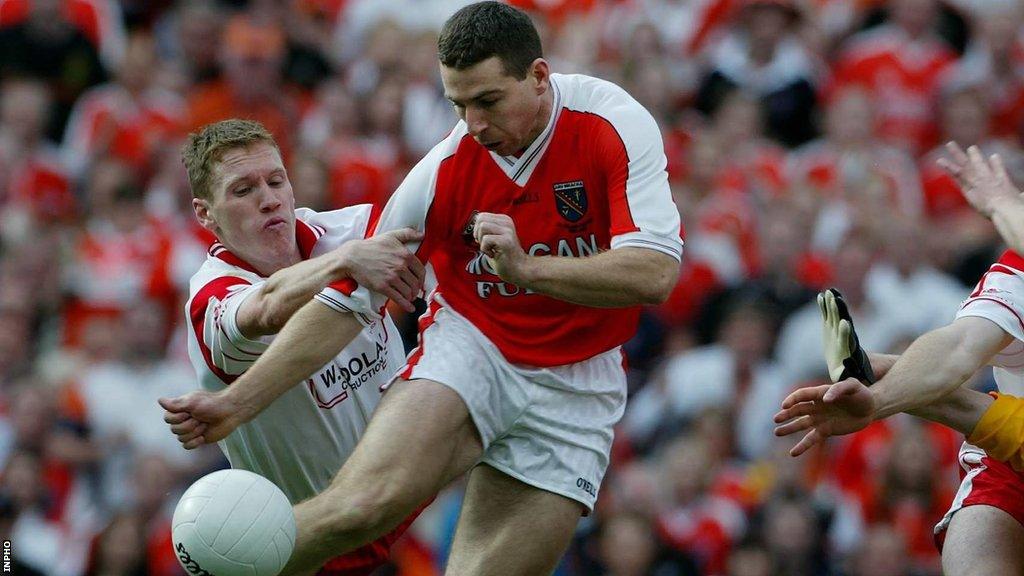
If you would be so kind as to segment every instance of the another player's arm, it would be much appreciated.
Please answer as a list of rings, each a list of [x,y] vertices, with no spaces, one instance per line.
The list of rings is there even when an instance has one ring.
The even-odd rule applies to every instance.
[[[1014,186],[999,155],[992,155],[987,161],[977,146],[971,146],[966,153],[953,141],[947,144],[948,157],[939,159],[938,163],[956,179],[965,197],[977,211],[992,221],[1000,235],[1010,248],[1019,253],[1024,253],[1024,200],[1019,189]]]
[[[229,386],[219,392],[197,391],[172,399],[160,399],[160,405],[166,410],[165,421],[187,450],[224,439],[239,426],[253,419],[283,393],[305,379],[335,356],[357,336],[364,326],[352,314],[341,313],[314,299],[308,302],[295,313],[256,362]]]
[[[367,240],[352,240],[324,255],[301,262],[276,272],[239,306],[235,321],[242,335],[250,340],[266,334],[277,334],[292,315],[328,285],[340,279],[353,278],[367,285],[369,289],[381,292],[409,310],[413,310],[412,301],[421,288],[424,275],[423,265],[404,247],[403,243],[420,239],[422,235],[410,229],[401,229]]]
[[[1012,341],[1012,337],[992,321],[977,317],[963,317],[946,326],[927,333],[915,340],[893,365],[884,378],[880,379],[870,390],[876,405],[874,419],[885,418],[895,413],[916,410],[934,403],[956,390],[997,353]]]

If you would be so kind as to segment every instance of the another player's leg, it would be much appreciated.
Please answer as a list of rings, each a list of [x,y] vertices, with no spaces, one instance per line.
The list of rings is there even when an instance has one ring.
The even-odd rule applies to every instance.
[[[952,519],[945,538],[942,556],[943,573],[947,576],[976,576],[1000,574],[1024,574],[1024,526],[1008,513],[993,506],[975,505],[966,507],[956,512]]]
[[[481,464],[472,470],[447,567],[445,576],[477,576],[548,575],[552,573],[568,545],[584,507],[580,502],[525,484],[485,464]]]
[[[480,457],[482,450],[476,429],[460,396],[448,387],[429,380],[398,381],[385,394],[360,442],[326,491],[295,507],[298,529],[296,550],[284,572],[289,574],[315,567],[326,558],[350,551],[387,533],[452,479],[469,469]]]

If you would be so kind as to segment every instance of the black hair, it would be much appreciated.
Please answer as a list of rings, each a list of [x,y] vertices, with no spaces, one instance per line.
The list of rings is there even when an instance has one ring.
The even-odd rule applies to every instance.
[[[459,10],[444,23],[438,42],[439,60],[445,67],[464,70],[496,55],[501,60],[505,73],[521,80],[525,78],[533,61],[543,56],[539,35],[530,18],[521,10],[505,4],[493,1],[485,1],[469,5]]]

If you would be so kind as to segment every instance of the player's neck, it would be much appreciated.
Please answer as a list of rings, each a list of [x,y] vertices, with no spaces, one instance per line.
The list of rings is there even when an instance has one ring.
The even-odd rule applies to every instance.
[[[551,116],[553,107],[553,93],[550,88],[542,95],[534,127],[520,150],[513,155],[517,158],[521,156],[540,136],[544,131],[547,126]]]

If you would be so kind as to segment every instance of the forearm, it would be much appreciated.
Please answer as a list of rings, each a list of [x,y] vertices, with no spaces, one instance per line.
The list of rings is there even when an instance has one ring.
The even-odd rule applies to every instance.
[[[624,307],[642,304],[659,304],[667,298],[678,278],[679,263],[672,257],[653,250],[627,247],[606,251],[592,256],[580,258],[553,256],[531,256],[524,268],[524,278],[517,283],[523,288],[562,300],[586,306],[606,308]]]
[[[1000,235],[1009,247],[1019,253],[1024,253],[1024,199],[1019,196],[1006,196],[993,201],[991,219]]]
[[[932,403],[909,412],[912,415],[938,423],[954,429],[966,436],[970,435],[985,412],[994,401],[991,396],[974,390],[959,388]]]
[[[868,353],[868,357],[871,364],[872,370],[877,378],[881,378],[885,376],[896,362],[899,358],[899,355],[878,353]]]
[[[899,357],[887,374],[870,388],[875,400],[876,411],[875,419],[882,419],[898,412],[908,412],[932,404],[958,388],[980,367],[985,359],[976,357],[968,347],[962,346],[962,340],[953,324],[921,336]]]
[[[263,335],[278,333],[297,310],[307,303],[328,284],[348,276],[348,272],[342,260],[333,254],[326,254],[316,258],[304,261],[279,271],[270,276],[257,292],[248,298],[239,309],[236,321],[240,330],[245,337],[253,339]]]
[[[346,346],[362,330],[362,325],[350,314],[341,314],[314,299],[298,310],[275,338],[272,344],[251,367],[242,374],[225,392],[239,405],[245,407],[245,416],[250,419],[263,410],[282,394],[326,364]]]

